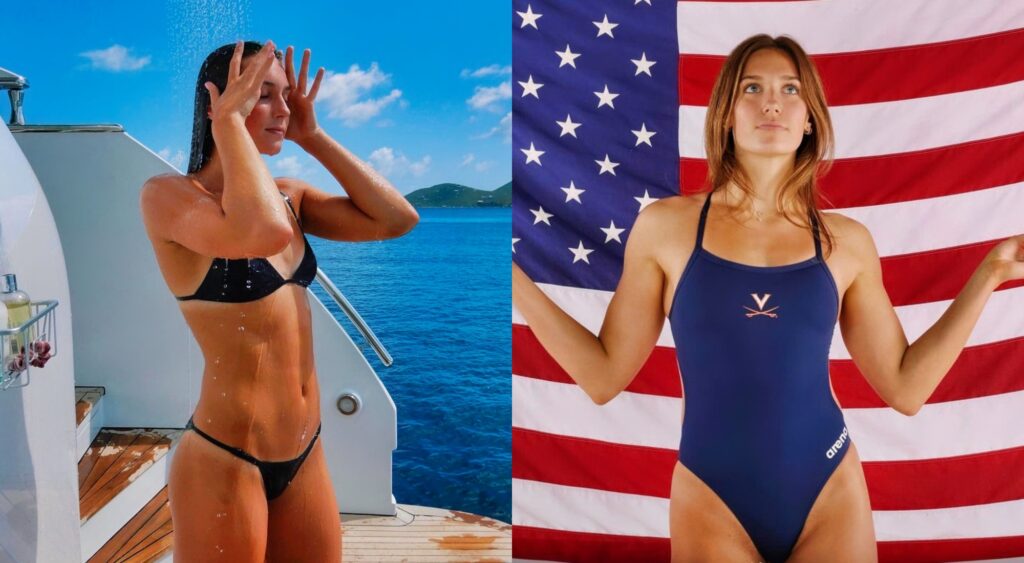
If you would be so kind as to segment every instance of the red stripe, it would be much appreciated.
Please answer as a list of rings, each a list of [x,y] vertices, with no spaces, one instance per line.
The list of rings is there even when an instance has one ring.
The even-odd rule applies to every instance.
[[[883,542],[878,542],[879,563],[925,563],[1003,558],[1019,556],[1024,552],[1024,536],[1008,536],[1002,537],[938,540]]]
[[[950,370],[927,401],[928,404],[983,397],[1024,390],[1024,379],[1021,375],[1021,358],[1024,358],[1024,336],[1011,339],[965,348],[955,361]],[[870,386],[851,360],[830,360],[830,370],[833,387],[843,408],[862,408],[885,407],[885,403]]]
[[[667,498],[670,491],[672,474],[677,458],[675,450],[611,443],[546,433],[512,427],[512,477],[561,485]]]
[[[1020,362],[1007,361],[1007,358],[1024,358],[1024,336],[981,345],[965,347],[927,402],[931,404],[990,396],[1024,390],[1024,378],[1020,377]],[[573,382],[545,351],[527,326],[512,325],[512,372],[516,375],[553,382],[568,383]],[[639,375],[626,389],[632,392],[677,398],[682,396],[681,380],[673,348],[657,347]],[[843,408],[879,408],[888,406],[875,392],[851,360],[829,360],[832,385]]]
[[[954,299],[959,293],[989,251],[1003,239],[999,239],[915,253],[888,256],[881,259],[884,286],[893,304],[898,306]],[[1015,280],[999,285],[1000,290],[1024,286],[1024,280]]]
[[[637,537],[564,531],[522,526],[513,526],[513,557],[524,559],[540,559],[572,562],[627,561],[668,562],[670,555],[670,541],[666,538]],[[878,543],[879,563],[931,563],[1013,557],[1024,553],[1024,535],[1003,537],[910,541],[886,541]]]
[[[1024,52],[1024,28],[981,36],[926,44],[861,51],[811,55],[824,85],[829,106],[839,106],[893,101],[940,95],[1001,85],[1024,80],[1024,65],[1019,53]],[[707,106],[715,80],[725,60],[725,55],[684,54],[678,56],[679,98],[681,105]]]
[[[670,544],[668,538],[657,538],[576,532],[521,526],[513,526],[513,558],[551,560],[571,562],[641,562],[669,561],[670,556]]]
[[[561,383],[572,383],[574,382],[546,351],[527,326],[512,324],[512,374]],[[656,347],[626,390],[631,392],[673,397],[681,397],[681,382],[674,348]]]
[[[980,505],[1024,499],[1024,480],[1020,477],[1024,468],[1024,447],[959,456],[919,460],[872,462],[862,462],[873,510],[908,510],[948,508]]]
[[[919,151],[855,158],[837,159],[828,175],[821,181],[822,209],[857,207],[917,200],[975,191],[1024,181],[1024,137],[1024,132]],[[702,191],[707,173],[706,159],[680,158],[680,178],[682,193],[687,194]]]
[[[912,510],[963,507],[1024,499],[1024,479],[1020,478],[1020,468],[1024,468],[1024,447],[944,458],[902,461],[862,462],[873,510]],[[614,492],[668,498],[677,451],[610,443],[539,432],[513,427],[513,478]]]

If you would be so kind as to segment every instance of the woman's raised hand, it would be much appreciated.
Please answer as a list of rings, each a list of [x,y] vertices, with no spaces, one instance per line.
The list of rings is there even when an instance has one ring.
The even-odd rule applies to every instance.
[[[213,122],[237,114],[244,120],[249,114],[259,99],[261,87],[266,73],[275,60],[275,47],[272,41],[267,41],[258,53],[253,55],[245,71],[241,71],[243,43],[239,41],[231,58],[225,90],[221,93],[215,84],[208,82],[204,84],[210,95],[210,117]]]
[[[314,134],[318,128],[313,104],[324,75],[324,68],[320,67],[308,92],[306,90],[311,50],[305,49],[297,80],[295,75],[293,59],[294,49],[290,46],[286,49],[285,69],[290,89],[287,101],[291,113],[288,128],[286,132],[286,138],[293,141],[300,142]]]
[[[1013,280],[1024,279],[1024,235],[1018,235],[1002,241],[992,248],[983,261],[993,263],[997,278],[1000,283]]]

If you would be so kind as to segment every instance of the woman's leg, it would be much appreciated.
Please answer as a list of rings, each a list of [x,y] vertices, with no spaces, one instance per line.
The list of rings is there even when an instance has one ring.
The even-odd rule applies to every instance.
[[[320,440],[319,438],[292,481],[281,495],[269,502],[269,519],[267,553],[267,563],[291,563],[295,562],[328,563],[341,562],[341,529],[339,512]]]
[[[870,503],[863,470],[854,444],[851,442],[849,451],[821,491],[810,512],[800,537],[789,559],[790,563],[824,561],[860,563],[877,561],[877,549]]]
[[[168,489],[175,538],[173,551],[175,563],[207,562],[211,561],[263,563],[266,543],[267,507],[261,476],[256,467],[228,453],[191,431],[185,431],[175,450],[170,469]]]
[[[752,541],[736,517],[723,501],[702,481],[678,461],[675,466],[671,490],[670,511],[671,559],[674,563],[714,561],[719,562],[755,562],[761,559]]]

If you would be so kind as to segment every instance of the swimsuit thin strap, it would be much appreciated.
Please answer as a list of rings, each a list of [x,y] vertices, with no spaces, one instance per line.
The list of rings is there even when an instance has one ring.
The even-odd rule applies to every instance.
[[[695,246],[696,249],[702,249],[702,243],[706,222],[706,220],[710,206],[712,194],[714,192],[709,192],[702,209],[700,216],[696,241]]]
[[[292,207],[291,199],[288,195],[283,192],[278,191],[284,198],[287,205],[293,216],[296,220],[301,229],[301,221],[295,211],[293,205]]]
[[[823,255],[818,222],[816,215],[812,212],[810,215],[810,222],[811,222],[814,239],[816,256],[819,261],[823,261]]]

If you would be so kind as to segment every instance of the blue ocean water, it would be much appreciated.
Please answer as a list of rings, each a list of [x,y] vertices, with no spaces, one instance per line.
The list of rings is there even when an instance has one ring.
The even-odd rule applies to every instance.
[[[398,502],[463,510],[511,522],[511,374],[510,269],[511,209],[420,209],[420,222],[410,233],[398,239],[364,243],[335,243],[309,237],[320,265],[368,323],[395,359],[391,368],[385,367],[316,283],[313,289],[360,346],[396,402],[398,419],[398,447],[394,453],[393,492]]]

